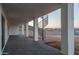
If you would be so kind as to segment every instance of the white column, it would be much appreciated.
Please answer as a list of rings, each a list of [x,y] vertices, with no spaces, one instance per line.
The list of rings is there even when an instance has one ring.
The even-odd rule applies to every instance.
[[[38,19],[35,19],[34,22],[34,41],[38,41]]]
[[[24,35],[24,24],[22,24],[22,35]]]
[[[1,20],[1,3],[0,6],[0,54],[2,54],[2,50],[1,52],[2,48],[1,50],[2,46],[2,31]]]
[[[27,22],[26,24],[26,37],[30,36],[29,35],[28,24]]]
[[[61,40],[62,38],[61,43],[61,50],[64,54],[73,55],[74,53],[74,5],[70,3],[68,4],[64,4],[64,5],[61,9]]]

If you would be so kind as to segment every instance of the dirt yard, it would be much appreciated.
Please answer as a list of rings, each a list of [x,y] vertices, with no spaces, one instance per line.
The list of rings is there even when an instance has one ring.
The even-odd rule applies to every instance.
[[[60,48],[61,42],[61,38],[59,37],[53,37],[48,40],[48,38],[46,41],[48,45],[56,48],[60,50],[62,50]],[[79,37],[75,37],[75,54],[78,55],[79,55]]]

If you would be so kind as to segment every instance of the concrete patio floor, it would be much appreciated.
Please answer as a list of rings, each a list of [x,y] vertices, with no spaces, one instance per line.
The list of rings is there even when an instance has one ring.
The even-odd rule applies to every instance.
[[[31,39],[33,38],[28,37],[30,38],[23,37],[25,36],[17,35],[14,35],[10,36],[7,43],[3,52],[3,55],[61,55],[63,54],[57,49],[49,46],[45,44],[43,43],[45,42],[39,41],[40,42],[35,42],[32,40]],[[8,54],[6,54],[6,53],[7,53]]]

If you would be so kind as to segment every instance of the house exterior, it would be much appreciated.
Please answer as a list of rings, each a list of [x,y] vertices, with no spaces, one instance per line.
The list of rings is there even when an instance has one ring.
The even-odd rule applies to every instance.
[[[2,54],[6,44],[10,35],[26,35],[27,38],[29,34],[28,31],[28,22],[32,20],[34,21],[34,38],[33,40],[37,42],[38,40],[39,42],[38,35],[38,17],[40,17],[51,12],[60,8],[61,8],[61,51],[63,54],[72,55],[74,54],[74,4],[72,3],[18,3],[20,4],[16,3],[9,3],[11,4],[5,3],[0,3],[0,54]],[[19,28],[20,26],[21,30],[19,32]],[[24,28],[26,28],[25,30],[24,32]],[[26,27],[23,26],[25,25]]]

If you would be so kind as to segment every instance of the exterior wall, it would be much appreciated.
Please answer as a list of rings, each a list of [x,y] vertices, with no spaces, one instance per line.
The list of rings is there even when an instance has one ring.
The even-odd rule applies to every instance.
[[[6,17],[4,12],[2,11],[3,16],[5,20],[5,44],[6,46],[7,41],[9,37],[8,32],[8,21]],[[4,46],[4,47],[5,47],[5,46]]]
[[[19,35],[22,35],[22,26],[23,25],[19,24]]]
[[[2,54],[2,50],[3,51],[1,48],[2,48],[2,20],[1,16],[2,18],[1,13],[3,15],[5,22],[5,35],[4,33],[5,39],[4,37],[5,40],[3,49],[4,49],[5,46],[7,42],[9,36],[8,33],[8,29],[7,20],[4,12],[1,6],[1,3],[0,6],[0,54]]]
[[[26,26],[25,29],[25,34],[27,38],[29,35],[28,24],[27,22],[25,25]]]
[[[0,55],[1,53],[1,48],[2,40],[1,42],[2,37],[2,33],[1,32],[2,32],[1,27],[2,29],[1,24],[1,5],[0,3]]]
[[[10,26],[9,29],[9,35],[18,35],[19,33],[19,26]]]
[[[22,35],[26,34],[24,32],[24,27],[25,29],[24,24],[22,24],[22,29],[21,27],[22,31]]]

